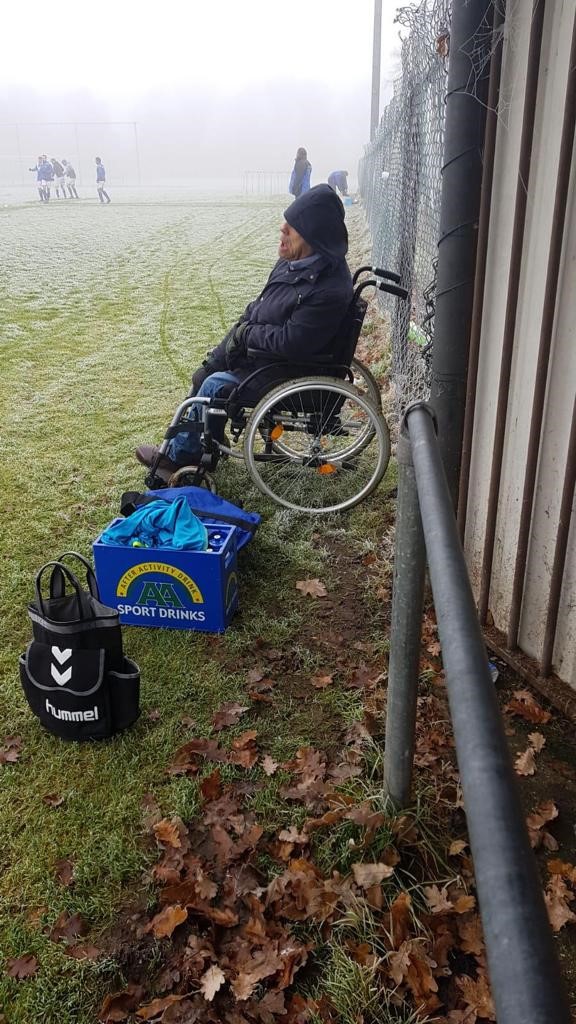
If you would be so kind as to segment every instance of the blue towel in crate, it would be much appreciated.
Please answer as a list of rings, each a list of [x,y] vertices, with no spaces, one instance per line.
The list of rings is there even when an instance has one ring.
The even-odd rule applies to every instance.
[[[191,510],[186,498],[181,495],[175,500],[170,502],[155,500],[135,508],[125,519],[119,520],[101,534],[100,543],[107,545],[150,548],[165,548],[190,551],[205,551],[208,546],[208,533],[203,523]]]
[[[247,511],[202,487],[188,486],[190,487],[168,488],[148,491],[144,495],[137,492],[126,492],[121,499],[121,515],[128,515],[135,509],[157,500],[172,503],[181,498],[185,498],[192,512],[201,519],[213,522],[219,522],[236,527],[237,550],[242,549],[251,541],[262,517],[257,513]]]

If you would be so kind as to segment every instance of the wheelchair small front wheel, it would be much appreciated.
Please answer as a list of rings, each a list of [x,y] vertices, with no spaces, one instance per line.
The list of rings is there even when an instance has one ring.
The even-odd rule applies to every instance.
[[[390,440],[386,420],[369,399],[354,386],[337,378],[315,377],[301,379],[280,385],[263,398],[253,411],[248,422],[244,442],[244,457],[247,469],[256,486],[275,502],[287,508],[311,514],[320,514],[344,510],[358,504],[376,488],[386,471],[390,454]]]

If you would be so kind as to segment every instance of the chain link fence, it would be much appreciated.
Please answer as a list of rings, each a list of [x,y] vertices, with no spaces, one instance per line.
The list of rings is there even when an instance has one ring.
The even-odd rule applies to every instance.
[[[373,141],[367,146],[359,167],[359,189],[365,209],[373,246],[373,264],[399,272],[411,298],[404,303],[380,293],[382,307],[390,317],[392,349],[392,375],[398,412],[412,399],[428,398],[434,321],[435,285],[440,218],[441,179],[451,2],[447,0],[423,0],[416,6],[402,7],[395,18],[404,34],[401,46],[401,76],[395,84],[393,98],[385,109]]]

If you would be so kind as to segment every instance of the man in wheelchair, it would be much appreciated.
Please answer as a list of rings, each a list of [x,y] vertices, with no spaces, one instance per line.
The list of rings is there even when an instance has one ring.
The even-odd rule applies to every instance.
[[[299,197],[286,210],[280,232],[279,257],[262,291],[246,308],[241,317],[193,375],[191,395],[211,399],[225,399],[245,381],[239,392],[243,404],[254,405],[281,381],[310,375],[312,363],[315,373],[339,375],[339,368],[349,362],[348,340],[340,331],[353,296],[352,278],[346,260],[348,237],[341,200],[328,185],[320,184]],[[172,437],[165,454],[158,457],[158,448],[144,444],[136,450],[136,458],[147,467],[155,464],[156,472],[169,476],[183,466],[194,464],[201,458],[200,433],[184,432]],[[223,440],[226,416],[216,418],[211,430],[216,441]],[[201,419],[201,403],[190,408],[189,419]]]

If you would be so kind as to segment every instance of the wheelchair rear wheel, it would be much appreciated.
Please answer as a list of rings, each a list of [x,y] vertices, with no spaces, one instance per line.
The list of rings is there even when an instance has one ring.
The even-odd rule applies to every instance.
[[[350,368],[353,374],[353,384],[356,387],[369,398],[378,410],[382,410],[382,398],[380,388],[375,378],[369,368],[355,357],[351,359]]]
[[[247,424],[244,440],[244,458],[249,474],[258,488],[275,502],[287,508],[312,514],[328,513],[353,507],[373,491],[384,475],[390,455],[390,440],[386,420],[365,394],[349,383],[334,378],[312,377],[286,383],[269,392],[254,409]]]

